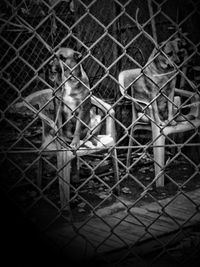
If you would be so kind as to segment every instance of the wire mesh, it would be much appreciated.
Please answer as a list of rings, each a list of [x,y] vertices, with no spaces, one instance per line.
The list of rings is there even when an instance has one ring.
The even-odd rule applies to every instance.
[[[53,241],[64,259],[69,262],[83,260],[105,264],[144,266],[148,263],[159,264],[162,259],[168,262],[188,263],[182,247],[177,245],[180,240],[193,252],[190,256],[195,261],[199,245],[198,229],[193,230],[193,236],[187,232],[188,227],[199,223],[199,189],[200,185],[199,160],[200,149],[199,122],[200,118],[199,89],[199,49],[200,39],[198,23],[200,8],[198,1],[194,0],[181,1],[159,0],[136,1],[130,0],[94,1],[82,0],[25,0],[11,1],[3,0],[0,5],[1,48],[0,55],[1,74],[0,79],[1,91],[0,102],[1,116],[0,120],[1,128],[1,188],[7,197],[11,197],[23,213],[41,230],[43,235]],[[79,80],[88,91],[88,95],[61,125],[56,124],[59,102],[67,107],[59,93],[71,79],[74,68],[68,78],[56,85],[51,72],[51,65],[60,47],[68,47],[80,52],[82,57],[77,66],[82,66],[89,79],[89,87]],[[158,85],[158,94],[143,108],[138,117],[134,117],[135,108],[138,104],[131,92],[139,78],[156,58],[149,62],[149,58],[154,48],[157,47],[157,59],[160,54],[169,59],[161,42],[169,42],[178,37],[180,41],[182,51],[180,63],[172,63],[175,69],[174,76],[163,85]],[[100,135],[113,137],[114,143],[107,146],[103,144],[103,139],[94,138],[101,147],[91,146],[89,137],[80,145],[80,150],[88,143],[87,154],[79,157],[79,150],[70,146],[61,133],[73,118],[80,121],[92,133],[101,126]],[[162,95],[166,106],[170,100],[175,111],[173,121],[180,117],[184,122],[180,128],[168,124],[160,127],[148,111]],[[95,103],[92,111],[97,122],[93,128],[77,115],[77,110],[91,97]],[[119,74],[128,69],[139,69],[144,71],[126,85],[120,84]],[[163,89],[175,78],[179,94],[178,102],[166,95]],[[148,125],[141,124],[141,118],[148,120]],[[160,180],[165,182],[164,187],[157,186]],[[44,138],[49,151],[42,144]],[[193,117],[187,117],[190,110]],[[64,61],[63,68],[68,68]],[[191,247],[191,239],[195,241]],[[163,110],[169,112],[163,105]]]

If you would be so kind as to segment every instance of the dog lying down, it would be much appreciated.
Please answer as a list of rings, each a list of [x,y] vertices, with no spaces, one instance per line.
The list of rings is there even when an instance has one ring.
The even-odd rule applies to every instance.
[[[179,49],[179,44],[180,40],[177,38],[164,44],[164,41],[161,45],[162,47],[159,52],[155,47],[153,50],[149,58],[145,67],[141,69],[138,68],[136,69],[125,70],[119,74],[119,80],[120,85],[120,89],[123,93],[129,85],[131,85],[132,93],[132,97],[136,100],[138,100],[137,104],[135,105],[138,112],[140,112],[144,106],[142,103],[149,106],[147,114],[155,121],[157,125],[163,126],[168,124],[175,125],[176,123],[173,118],[174,118],[174,109],[176,108],[176,104],[174,102],[174,93],[175,89],[176,77],[173,77],[177,71],[175,63],[176,64],[180,62],[179,55],[178,57]],[[142,117],[147,119],[146,115]]]

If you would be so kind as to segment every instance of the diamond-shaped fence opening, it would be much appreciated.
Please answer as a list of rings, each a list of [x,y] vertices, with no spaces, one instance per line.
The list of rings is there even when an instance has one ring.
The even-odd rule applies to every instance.
[[[26,40],[33,35],[32,34],[29,30],[29,28],[22,24],[21,23],[15,16],[11,16],[9,21],[7,21],[2,24],[2,31],[1,35],[3,39],[4,37],[6,41],[10,43],[10,47],[12,47],[12,45],[17,48],[21,47],[23,44],[25,39]]]
[[[34,78],[34,73],[33,68],[29,65],[26,64],[22,59],[18,58],[15,59],[2,73],[3,77],[5,76],[5,79],[9,79],[9,82],[15,86],[18,90],[20,90],[30,82],[30,80]]]
[[[12,86],[12,85],[7,83],[6,80],[2,79],[1,78],[0,82],[2,90],[1,91],[0,102],[1,100],[1,110],[4,111],[8,108],[9,108],[12,102],[16,99],[17,99],[18,94],[16,90]],[[9,80],[9,77],[8,78]]]
[[[17,165],[12,161],[11,157],[3,157],[2,155],[1,160],[1,173],[3,174],[1,180],[1,184],[2,188],[6,188],[8,190],[14,186],[14,185],[20,181],[23,176],[23,170]],[[8,179],[9,176],[9,181]]]
[[[40,66],[41,68],[42,63],[46,60],[51,56],[50,52],[49,52],[41,41],[36,38],[33,38],[26,44],[20,52],[20,56],[30,64],[33,68],[38,69]]]
[[[35,27],[42,21],[44,17],[48,15],[48,10],[49,12],[48,6],[45,5],[43,1],[38,1],[40,2],[34,1],[19,1],[21,2],[17,7],[18,12],[18,16],[34,28]],[[32,15],[35,14],[34,16]]]
[[[59,20],[54,16],[49,16],[37,29],[37,33],[38,33],[40,37],[42,37],[45,42],[46,43],[51,47],[53,48],[60,44],[61,41],[69,35],[69,29],[68,25],[63,22],[61,21],[63,20]]]
[[[44,231],[56,244],[56,248],[61,248],[63,260],[74,261],[76,254],[80,259],[115,265],[139,263],[143,266],[148,262],[166,260],[169,265],[172,259],[186,261],[180,236],[186,237],[186,229],[194,229],[194,225],[199,224],[199,213],[200,175],[199,170],[200,142],[200,102],[199,83],[200,77],[199,54],[199,24],[200,6],[197,0],[175,1],[149,0],[145,1],[121,0],[104,1],[96,0],[35,0],[5,1],[0,4],[1,75],[0,120],[1,174],[0,185],[7,196],[12,198],[32,223]],[[176,53],[180,61],[174,62],[169,50],[172,40],[177,40]],[[195,235],[195,242],[187,242],[188,249],[198,250],[199,235]],[[79,132],[85,138],[79,142]]]
[[[1,39],[2,44],[1,57],[1,63],[0,63],[2,68],[5,67],[6,63],[7,65],[8,60],[14,59],[12,58],[15,57],[15,53],[14,49],[9,46],[9,44],[8,44],[3,40]]]
[[[92,44],[100,38],[101,38],[104,32],[104,29],[102,24],[98,23],[98,21],[96,21],[95,17],[91,16],[91,14],[89,14],[79,19],[73,28],[73,32],[78,38],[78,39],[84,43],[92,42],[90,43]],[[89,29],[87,31],[84,27],[84,26],[89,20],[90,22],[89,26],[88,24]]]
[[[74,11],[73,5],[70,5],[70,1],[58,1],[56,6],[55,6],[53,10],[55,13],[55,15],[69,27],[73,26],[74,22],[75,22]],[[57,24],[54,21],[55,25]]]

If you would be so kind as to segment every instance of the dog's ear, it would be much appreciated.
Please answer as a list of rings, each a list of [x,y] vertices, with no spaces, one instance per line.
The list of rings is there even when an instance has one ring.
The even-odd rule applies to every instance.
[[[73,56],[76,62],[77,62],[78,64],[79,60],[80,62],[83,57],[81,53],[77,51],[74,51],[74,55]]]
[[[58,72],[62,71],[61,70],[61,68],[59,60],[57,56],[52,60],[51,60],[49,64],[53,73]]]
[[[55,57],[49,62],[48,67],[48,77],[51,82],[54,82],[58,80],[62,71],[59,61],[57,57]]]

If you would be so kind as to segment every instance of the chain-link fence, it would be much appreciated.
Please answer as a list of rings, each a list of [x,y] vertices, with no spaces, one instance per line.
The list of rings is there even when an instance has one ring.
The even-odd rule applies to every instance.
[[[200,71],[199,58],[200,32],[198,24],[200,6],[197,0],[178,1],[166,0],[114,0],[108,1],[92,0],[18,0],[9,1],[5,0],[0,2],[1,52],[0,66],[1,104],[1,187],[6,196],[12,199],[31,222],[40,229],[43,235],[55,243],[55,250],[60,252],[66,263],[95,259],[95,264],[134,265],[144,266],[149,262],[157,264],[163,259],[170,264],[174,261],[182,264],[196,257],[200,241],[198,229],[193,231],[193,235],[188,234],[188,227],[198,225],[200,221],[199,215],[200,175],[199,171],[200,141],[199,130],[200,122],[200,93],[199,89]],[[74,139],[77,134],[84,135],[80,142]],[[81,57],[75,61],[75,53]],[[74,50],[61,50],[68,47]],[[185,248],[191,253],[185,253]],[[174,53],[178,60],[174,60]]]

